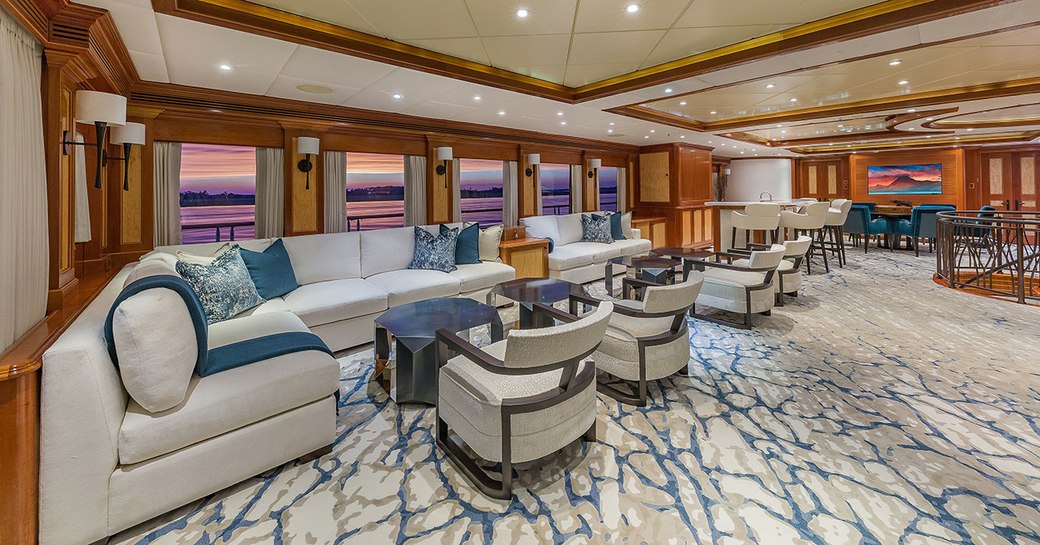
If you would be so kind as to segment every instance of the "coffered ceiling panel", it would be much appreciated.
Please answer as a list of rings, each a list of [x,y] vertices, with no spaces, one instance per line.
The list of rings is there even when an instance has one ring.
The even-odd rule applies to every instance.
[[[271,85],[266,94],[270,96],[289,99],[326,104],[341,104],[358,92],[361,88],[343,86],[327,83],[315,84],[312,79],[299,79],[283,75],[279,75]]]
[[[349,0],[349,4],[367,21],[371,23],[385,37],[400,41],[419,39],[442,38],[476,37],[478,34],[467,6],[465,0]],[[296,0],[301,4],[310,2],[313,0]],[[262,5],[269,0],[263,0]]]
[[[824,18],[871,5],[881,3],[877,0],[742,0],[738,2],[731,0],[696,0],[693,4],[677,22],[675,26],[679,28],[693,27],[754,25],[769,25],[790,26]]]
[[[380,35],[380,31],[367,20],[345,0],[263,0],[262,4],[266,6],[309,18],[375,35]]]
[[[359,89],[368,86],[394,71],[394,67],[381,63],[334,53],[305,46],[298,46],[280,71],[282,75],[319,83],[333,84],[343,87]]]
[[[487,65],[492,65],[483,42],[478,38],[442,38],[438,39],[408,40],[409,44],[425,49],[439,51],[457,57]]]
[[[741,25],[738,26],[685,28],[669,30],[646,59],[642,67],[652,66],[688,56],[717,47],[721,43],[734,43],[771,33],[775,27],[771,25]]]
[[[633,4],[632,0],[583,0],[579,4],[574,30],[579,33],[639,30],[656,30],[670,28],[695,0],[660,0],[638,3],[639,11],[631,14],[626,8]]]
[[[542,66],[567,65],[568,46],[570,37],[568,34],[550,35],[495,37],[484,38],[483,42],[492,65],[497,67],[506,68],[524,66]]]
[[[638,65],[643,62],[663,35],[665,31],[632,31],[628,32],[577,34],[573,36],[569,61],[570,65],[615,63],[619,64],[626,63]]]
[[[466,2],[480,36],[514,36],[556,34],[569,34],[572,30],[577,0],[526,0],[522,2],[505,2],[484,0],[475,0]],[[517,17],[515,11],[520,8],[528,9],[529,16],[523,18]]]
[[[628,72],[638,69],[638,64],[631,63],[625,64],[610,64],[594,64],[572,65],[567,68],[566,76],[564,80],[564,84],[571,87],[576,87],[599,81],[608,77],[613,74]]]

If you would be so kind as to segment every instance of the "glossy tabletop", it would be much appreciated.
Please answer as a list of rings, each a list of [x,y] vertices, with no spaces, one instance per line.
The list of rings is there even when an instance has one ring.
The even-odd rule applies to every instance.
[[[499,314],[495,308],[467,298],[435,298],[396,306],[386,311],[375,320],[376,326],[384,329],[414,351],[435,340],[437,329],[447,329],[453,332],[458,332],[482,325],[501,325]]]

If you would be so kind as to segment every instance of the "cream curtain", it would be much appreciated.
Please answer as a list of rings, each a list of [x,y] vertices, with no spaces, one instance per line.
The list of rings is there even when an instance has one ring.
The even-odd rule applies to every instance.
[[[425,156],[404,156],[404,163],[404,220],[405,226],[425,225],[427,221],[427,197],[426,176],[427,162]]]
[[[48,285],[48,257],[47,186],[41,103],[42,49],[12,17],[0,8],[0,143],[0,228],[0,348],[1,353],[45,316]]]
[[[88,187],[86,168],[85,154],[82,147],[77,147],[74,153],[75,162],[74,167],[75,199],[75,232],[74,241],[78,243],[90,241],[92,237],[90,221]],[[84,137],[78,131],[75,136],[75,142],[84,142]]]
[[[508,227],[516,226],[518,222],[518,165],[517,161],[503,161],[503,224]]]
[[[154,184],[154,242],[156,246],[175,245],[181,243],[180,196],[180,178],[181,146],[180,142],[164,142],[156,141],[153,146],[154,164],[153,170]]]
[[[339,233],[347,230],[346,213],[347,158],[346,152],[336,151],[326,151],[323,156],[324,166],[324,233]]]
[[[256,234],[257,238],[272,238],[284,236],[284,153],[282,148],[256,148],[256,205],[255,210]]]
[[[617,212],[625,212],[627,209],[627,169],[623,167],[619,167],[617,170]]]
[[[535,181],[534,193],[535,197],[535,215],[543,215],[543,203],[541,181],[541,175],[539,171],[539,174],[534,177]],[[541,167],[535,167],[539,169]]]
[[[462,221],[461,206],[461,179],[460,160],[457,158],[452,161],[453,177],[453,185],[452,190],[453,222],[458,222]]]
[[[582,203],[583,167],[580,165],[571,165],[570,188],[570,213],[577,213],[582,211]]]

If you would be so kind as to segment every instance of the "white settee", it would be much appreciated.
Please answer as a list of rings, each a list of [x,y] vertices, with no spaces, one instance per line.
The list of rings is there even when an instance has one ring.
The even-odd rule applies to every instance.
[[[170,409],[151,413],[130,397],[109,354],[103,332],[105,318],[124,286],[142,274],[169,274],[169,266],[150,262],[157,259],[169,263],[177,250],[204,256],[218,249],[221,244],[162,247],[123,269],[44,355],[41,401],[40,458],[40,545],[67,545],[91,543],[284,463],[328,448],[334,442],[339,366],[333,357],[319,349],[290,353],[203,377],[193,374],[184,401]],[[283,238],[300,287],[245,313],[207,327],[209,349],[276,333],[311,330],[336,350],[372,341],[374,318],[391,306],[432,297],[465,295],[482,299],[492,285],[515,278],[515,270],[501,263],[462,264],[454,273],[407,269],[414,249],[413,228]],[[241,241],[244,248],[262,250],[273,240]]]
[[[585,283],[604,278],[606,263],[609,259],[622,256],[643,255],[651,251],[652,245],[650,240],[641,239],[639,229],[630,229],[624,240],[615,240],[612,244],[582,242],[583,232],[580,213],[564,215],[550,215],[526,217],[521,219],[529,237],[542,238],[551,238],[553,242],[553,249],[548,256],[549,276],[579,283]],[[619,274],[625,271],[623,266],[615,265],[614,273]],[[606,212],[594,212],[599,215]]]

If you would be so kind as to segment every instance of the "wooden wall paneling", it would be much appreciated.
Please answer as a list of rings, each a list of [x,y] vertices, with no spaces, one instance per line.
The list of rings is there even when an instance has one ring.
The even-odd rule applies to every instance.
[[[444,175],[438,175],[435,170],[439,163],[436,159],[436,147],[451,146],[450,142],[428,140],[427,147],[427,223],[432,224],[453,222],[452,189],[454,182],[452,163],[449,161]]]
[[[122,178],[122,168],[117,168],[118,187],[116,194],[120,196],[120,218],[121,222],[120,235],[120,247],[140,246],[143,241],[143,223],[144,219],[143,204],[143,161],[142,146],[131,146],[130,150],[128,172],[125,182]],[[117,161],[116,166],[123,167],[122,163]],[[121,187],[125,183],[127,190]]]
[[[894,152],[871,154],[857,154],[849,156],[850,174],[850,198],[857,202],[867,202],[888,203],[895,199],[909,201],[916,205],[926,203],[945,203],[952,204],[962,209],[966,203],[964,161],[964,149],[951,149],[949,150],[927,150]],[[938,163],[942,165],[942,195],[872,195],[868,193],[867,182],[867,166],[884,165],[929,164]]]
[[[309,190],[307,186],[307,174],[297,169],[297,163],[306,157],[296,152],[298,138],[302,136],[313,136],[313,131],[286,128],[285,133],[284,153],[285,161],[285,193],[286,199],[284,232],[286,236],[292,236],[321,233],[324,229],[323,162],[321,153],[311,157],[314,166],[310,173]]]
[[[670,169],[670,156],[667,150],[649,153],[641,154],[639,158],[639,184],[636,191],[637,203],[668,203],[671,198],[669,173]]]
[[[165,111],[156,117],[152,137],[153,141],[166,141],[203,144],[230,145],[277,148],[284,146],[285,138],[283,127],[276,122],[227,116],[219,113],[191,114]]]
[[[518,164],[518,177],[519,181],[518,194],[518,209],[520,217],[524,217],[533,216],[538,214],[537,206],[539,181],[540,177],[539,171],[539,167],[530,165],[527,159],[529,153],[537,153],[526,147],[521,146],[519,151],[520,153],[520,160]],[[525,173],[529,168],[532,172],[531,177]]]
[[[10,377],[0,376],[0,444],[4,445],[4,461],[0,465],[0,480],[3,484],[3,491],[0,495],[0,543],[29,544],[37,542],[37,520],[36,513],[38,497],[38,449],[39,373],[35,371]]]
[[[598,192],[599,176],[598,169],[594,172],[591,167],[591,155],[586,154],[582,162],[582,211],[585,212],[599,211]],[[594,173],[593,177],[587,176],[590,172]]]
[[[970,209],[977,209],[982,206],[982,193],[981,156],[979,148],[965,149],[964,187],[965,199],[965,206]]]
[[[346,132],[340,132],[336,130],[329,130],[321,134],[323,150],[354,152],[411,155],[421,156],[426,154],[426,139],[422,135],[382,133],[370,130],[365,133],[356,131]]]

